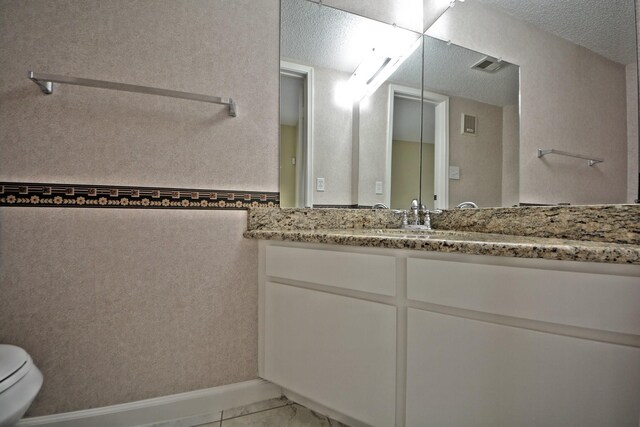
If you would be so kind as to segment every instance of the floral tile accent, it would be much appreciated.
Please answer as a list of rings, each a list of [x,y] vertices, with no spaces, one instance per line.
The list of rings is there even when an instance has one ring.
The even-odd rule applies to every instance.
[[[279,192],[258,192],[248,191],[171,188],[124,186],[104,186],[73,184],[30,183],[0,182],[0,206],[27,206],[105,208],[129,208],[182,209],[213,210],[219,209],[232,210],[244,210],[257,207],[279,207]]]

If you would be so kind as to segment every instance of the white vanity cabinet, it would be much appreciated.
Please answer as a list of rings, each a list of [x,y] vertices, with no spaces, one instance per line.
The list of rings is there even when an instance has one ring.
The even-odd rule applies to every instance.
[[[284,388],[342,414],[370,425],[391,426],[395,424],[396,366],[396,306],[347,295],[351,292],[391,296],[395,294],[395,257],[306,249],[272,245],[261,248],[265,276],[260,285],[261,336],[260,343],[260,375]]]
[[[564,264],[550,263],[551,268],[541,269],[547,263],[533,260],[518,260],[518,266],[411,258],[407,260],[407,296],[417,308],[408,309],[407,394],[406,426],[451,426],[472,425],[501,426],[637,426],[640,419],[640,297],[640,277],[613,273],[635,270],[605,265],[567,263],[574,271],[557,270]]]
[[[529,259],[271,241],[260,241],[259,314],[260,318],[259,375],[312,402],[370,426],[638,426],[640,419],[640,266]]]
[[[546,333],[409,308],[408,315],[407,404],[406,426],[556,426],[561,427],[637,426],[640,419],[640,349],[636,348]]]

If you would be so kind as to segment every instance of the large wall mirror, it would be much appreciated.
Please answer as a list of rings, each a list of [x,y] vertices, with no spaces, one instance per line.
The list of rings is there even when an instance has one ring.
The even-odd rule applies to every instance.
[[[281,206],[349,206],[382,203],[389,197],[389,182],[385,179],[386,167],[388,106],[387,97],[390,84],[406,90],[420,105],[422,68],[422,34],[304,0],[281,0],[281,7],[281,191]],[[359,195],[359,185],[363,175],[372,180],[371,193],[380,197],[363,202],[364,193]],[[419,114],[411,120],[405,120],[406,132],[419,137],[421,124]],[[411,182],[419,183],[420,157],[413,157],[407,167],[416,172]]]
[[[631,202],[638,197],[638,116],[637,65],[633,0],[597,1],[587,11],[578,0],[563,2],[562,7],[553,1],[471,0],[454,2],[427,30],[424,35],[307,0],[281,0],[281,206],[372,206],[379,203],[404,210],[415,197],[428,207],[452,208],[464,201],[473,201],[482,207],[536,204],[590,204]],[[538,149],[574,154],[580,158],[551,153],[538,158]],[[593,165],[581,156],[605,161]],[[423,6],[428,9],[433,1],[427,0]]]

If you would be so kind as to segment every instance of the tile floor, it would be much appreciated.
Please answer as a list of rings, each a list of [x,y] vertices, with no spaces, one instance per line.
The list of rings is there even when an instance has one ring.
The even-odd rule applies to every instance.
[[[305,407],[289,400],[285,397],[267,400],[243,407],[222,411],[221,420],[210,423],[197,425],[197,427],[238,427],[242,426],[261,427],[349,427],[345,425],[320,414],[316,413]]]

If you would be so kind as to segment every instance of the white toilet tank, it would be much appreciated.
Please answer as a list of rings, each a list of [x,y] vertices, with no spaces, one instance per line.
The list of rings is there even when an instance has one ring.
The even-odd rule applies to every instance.
[[[0,427],[8,427],[13,426],[17,423],[27,410],[40,389],[43,381],[42,375],[38,368],[34,365],[31,358],[27,352],[21,348],[16,346],[4,344],[0,344]]]

